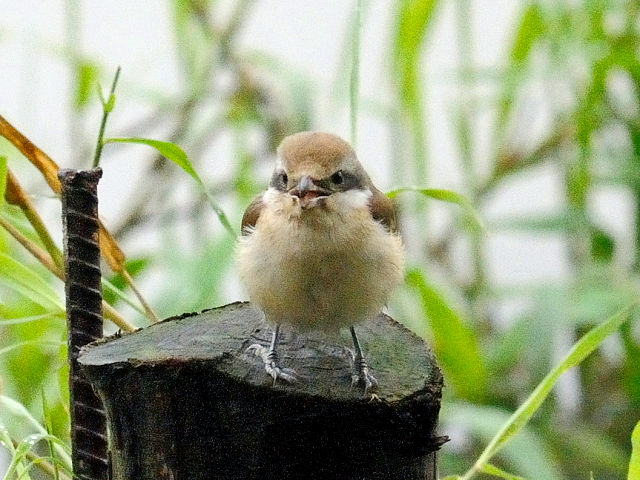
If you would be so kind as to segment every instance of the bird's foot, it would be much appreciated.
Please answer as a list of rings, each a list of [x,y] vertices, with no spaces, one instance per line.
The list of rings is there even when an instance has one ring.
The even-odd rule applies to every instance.
[[[378,389],[378,383],[375,377],[371,373],[368,365],[365,359],[360,355],[349,350],[351,354],[352,366],[354,371],[351,378],[352,380],[352,387],[357,387],[364,388],[364,395],[367,396],[371,395],[372,399],[377,397],[374,392]]]
[[[299,378],[297,374],[294,370],[280,366],[277,352],[275,350],[267,348],[259,344],[251,344],[245,351],[261,358],[264,362],[265,370],[273,379],[273,385],[275,386],[278,379],[280,379],[290,384],[297,383]]]

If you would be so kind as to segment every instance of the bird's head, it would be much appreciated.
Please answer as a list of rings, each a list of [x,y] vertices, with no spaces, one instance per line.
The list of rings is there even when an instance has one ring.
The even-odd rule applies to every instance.
[[[301,132],[285,138],[278,148],[278,160],[271,179],[270,187],[298,199],[303,210],[321,205],[332,195],[353,190],[364,190],[370,186],[370,179],[358,160],[355,153],[349,144],[335,135],[319,132]]]

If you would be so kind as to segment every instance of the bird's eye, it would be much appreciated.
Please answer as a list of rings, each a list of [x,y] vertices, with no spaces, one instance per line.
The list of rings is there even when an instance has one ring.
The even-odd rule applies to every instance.
[[[343,171],[339,170],[333,174],[330,178],[332,183],[336,184],[337,185],[341,185],[344,180],[344,176]]]
[[[274,171],[271,179],[270,186],[280,191],[286,191],[288,181],[288,177],[285,171],[279,170],[281,171]]]

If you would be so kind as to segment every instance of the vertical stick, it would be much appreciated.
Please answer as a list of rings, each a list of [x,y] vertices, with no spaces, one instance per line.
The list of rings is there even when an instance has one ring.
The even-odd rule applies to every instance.
[[[353,26],[352,37],[351,41],[352,45],[352,60],[350,80],[350,112],[351,144],[357,152],[357,127],[358,111],[360,91],[360,42],[362,23],[362,0],[356,0],[355,13],[355,20]]]
[[[77,358],[81,347],[103,336],[103,331],[100,255],[98,239],[97,185],[103,171],[97,168],[89,171],[60,170],[58,176],[62,184],[62,211],[64,234],[64,251],[66,278],[65,286],[68,335],[68,359],[70,366],[70,400],[72,455],[73,469],[76,477],[83,480],[106,480],[108,476],[106,417],[102,403],[78,365]]]

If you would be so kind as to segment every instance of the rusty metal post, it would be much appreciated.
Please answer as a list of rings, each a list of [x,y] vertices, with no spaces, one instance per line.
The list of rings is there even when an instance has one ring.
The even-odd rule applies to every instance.
[[[98,239],[97,185],[102,173],[100,167],[89,171],[60,170],[58,176],[62,184],[62,211],[66,283],[65,287],[68,335],[68,359],[70,367],[70,400],[72,455],[73,470],[76,477],[82,480],[108,480],[109,470],[105,412],[102,403],[78,365],[77,358],[81,347],[103,336],[102,302],[100,260],[100,251]]]

